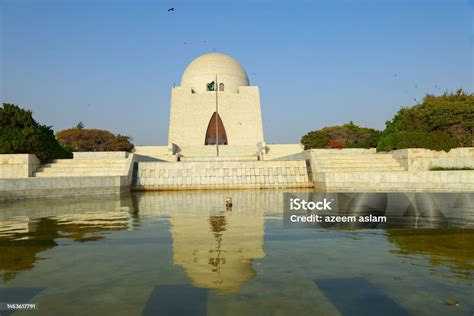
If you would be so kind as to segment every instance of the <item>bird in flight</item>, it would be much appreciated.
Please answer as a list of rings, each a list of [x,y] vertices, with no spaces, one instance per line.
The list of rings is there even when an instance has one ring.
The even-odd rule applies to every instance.
[[[175,10],[173,6],[172,8],[170,8],[167,10],[168,12],[173,11],[174,13]]]

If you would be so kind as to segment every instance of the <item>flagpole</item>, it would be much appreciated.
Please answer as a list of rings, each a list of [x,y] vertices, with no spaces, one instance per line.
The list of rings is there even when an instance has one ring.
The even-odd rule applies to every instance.
[[[216,118],[215,122],[216,134],[216,152],[218,158],[219,156],[219,144],[218,125],[218,121],[219,117],[218,110],[218,89],[217,74],[216,74],[215,78],[215,82],[216,100]]]

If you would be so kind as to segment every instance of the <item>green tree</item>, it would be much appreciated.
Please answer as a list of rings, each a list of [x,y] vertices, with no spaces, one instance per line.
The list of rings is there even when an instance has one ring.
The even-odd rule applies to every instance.
[[[473,132],[474,128],[474,95],[466,93],[461,89],[453,93],[445,93],[441,96],[426,95],[422,103],[416,105],[410,108],[406,107],[400,109],[397,113],[391,120],[386,122],[386,127],[376,149],[386,151],[395,149],[410,148],[414,147],[431,149],[436,150],[448,150],[455,147],[474,146]]]
[[[35,154],[42,163],[52,159],[65,158],[71,158],[72,154],[70,150],[60,145],[56,139],[53,131],[50,126],[42,125],[36,122],[33,118],[31,111],[22,109],[15,105],[3,102],[3,106],[0,110],[0,154],[13,154],[22,153]]]

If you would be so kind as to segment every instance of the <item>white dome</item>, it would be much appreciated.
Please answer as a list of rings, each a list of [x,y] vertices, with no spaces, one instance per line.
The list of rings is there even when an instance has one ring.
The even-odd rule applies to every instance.
[[[227,55],[219,53],[210,53],[198,57],[191,62],[184,71],[181,81],[181,86],[193,89],[196,92],[203,92],[207,91],[207,84],[215,80],[216,75],[219,84],[224,83],[224,92],[238,92],[238,88],[241,86],[249,86],[249,80],[247,74],[239,62]]]

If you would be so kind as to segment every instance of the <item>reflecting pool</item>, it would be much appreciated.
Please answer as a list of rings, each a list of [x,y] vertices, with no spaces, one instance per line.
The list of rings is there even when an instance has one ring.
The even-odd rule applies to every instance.
[[[409,228],[357,229],[283,228],[283,192],[278,190],[236,191],[162,192],[134,193],[125,197],[105,196],[4,202],[0,204],[0,303],[36,303],[38,308],[34,311],[0,311],[1,315],[243,315],[474,315],[474,205],[469,199],[453,222],[463,223],[460,227],[420,229]],[[225,199],[232,196],[233,208],[226,210]]]

